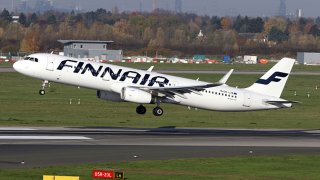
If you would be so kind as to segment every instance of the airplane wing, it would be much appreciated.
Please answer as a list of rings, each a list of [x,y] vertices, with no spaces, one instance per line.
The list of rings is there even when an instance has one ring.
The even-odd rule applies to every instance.
[[[200,95],[202,95],[201,91],[207,88],[214,87],[222,85],[221,83],[210,83],[208,84],[201,85],[187,86],[183,86],[165,87],[141,87],[131,86],[131,88],[135,88],[146,91],[153,95],[161,97],[167,96],[168,97],[172,97],[175,95],[180,96],[178,97],[187,98],[183,95],[186,93],[194,93]]]
[[[185,93],[194,93],[200,95],[202,95],[201,91],[207,88],[213,87],[220,86],[226,83],[226,82],[232,73],[233,71],[233,69],[231,69],[228,73],[223,76],[218,82],[214,83],[210,83],[201,85],[185,86],[164,87],[137,87],[133,86],[132,88],[138,88],[138,89],[146,91],[155,96],[162,97],[172,97],[175,95],[179,96],[179,97],[187,99],[186,98]],[[152,70],[153,67],[148,68]]]

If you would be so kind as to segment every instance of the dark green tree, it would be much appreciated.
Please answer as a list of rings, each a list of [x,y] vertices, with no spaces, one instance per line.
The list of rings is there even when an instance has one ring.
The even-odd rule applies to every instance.
[[[259,17],[252,19],[250,19],[248,23],[249,23],[249,32],[254,33],[261,33],[263,31],[264,23],[263,19]]]
[[[27,26],[27,19],[25,14],[24,13],[20,13],[18,22],[21,24],[25,26]]]
[[[36,13],[32,13],[29,19],[29,22],[30,24],[35,23],[38,21],[38,17]]]
[[[56,24],[57,22],[56,16],[52,14],[48,16],[47,21],[48,24]]]
[[[244,20],[243,19],[239,14],[234,22],[233,27],[237,32],[239,32],[241,28],[244,23]]]
[[[310,30],[309,33],[310,34],[311,34],[316,37],[320,36],[320,31],[317,25],[313,25]]]
[[[288,35],[287,34],[276,27],[272,27],[269,32],[268,37],[268,39],[272,41],[276,41],[280,42],[284,41],[288,39]]]
[[[0,18],[5,21],[10,22],[12,21],[12,18],[8,10],[4,9],[0,15]]]
[[[210,21],[211,25],[215,28],[213,29],[221,29],[221,18],[217,17],[218,16],[213,16]]]

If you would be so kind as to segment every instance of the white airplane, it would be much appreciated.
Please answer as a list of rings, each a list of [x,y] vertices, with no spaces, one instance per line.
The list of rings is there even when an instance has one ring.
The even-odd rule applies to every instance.
[[[139,114],[146,114],[146,109],[142,104],[157,104],[153,111],[154,116],[160,116],[164,113],[159,103],[172,103],[197,108],[218,111],[249,111],[275,109],[292,107],[293,101],[284,100],[280,97],[295,61],[294,59],[284,58],[275,65],[265,74],[252,85],[247,88],[237,88],[226,85],[226,82],[233,71],[232,69],[216,83],[206,82],[157,73],[152,71],[153,65],[147,70],[140,70],[108,64],[92,62],[75,58],[51,54],[40,53],[30,55],[21,60],[14,63],[13,68],[18,72],[42,80],[42,87],[39,91],[39,95],[44,95],[46,84],[50,81],[93,89],[97,90],[97,98],[118,102],[131,102],[139,104],[135,111]]]

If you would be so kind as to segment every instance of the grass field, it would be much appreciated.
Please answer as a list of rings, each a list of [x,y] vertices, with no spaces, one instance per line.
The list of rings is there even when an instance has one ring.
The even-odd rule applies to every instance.
[[[230,69],[235,69],[235,71],[239,70],[246,71],[265,71],[271,68],[274,64],[275,63],[270,63],[265,65],[263,64],[179,64],[157,63],[157,64],[151,63],[110,63],[116,65],[140,69],[147,69],[151,66],[155,66],[153,70],[223,70],[227,71]],[[294,72],[301,71],[320,71],[320,66],[295,65],[293,69]],[[13,63],[9,62],[0,62],[0,67],[12,67]]]
[[[9,62],[0,62],[0,67],[12,67],[13,63]]]
[[[141,69],[147,69],[151,66],[155,66],[154,69],[157,70],[223,70],[227,71],[230,69],[235,69],[235,71],[239,70],[246,71],[266,71],[270,69],[275,63],[263,64],[222,64],[224,63],[218,64],[174,64],[160,63],[156,64],[150,63],[113,63],[117,65],[129,67]],[[299,71],[320,71],[320,66],[313,66],[299,65],[295,65],[293,69],[294,72]]]
[[[225,158],[186,159],[172,160],[124,162],[97,164],[78,165],[61,167],[33,168],[28,168],[9,170],[0,170],[0,176],[2,180],[18,180],[16,179],[31,180],[42,179],[42,175],[61,175],[80,176],[80,179],[85,180],[93,179],[90,172],[94,169],[117,169],[123,171],[125,175],[125,178],[136,180],[136,179],[159,180],[175,179],[192,180],[196,179],[233,180],[316,180],[320,179],[319,166],[320,168],[320,155],[288,155],[286,156],[270,156],[268,157],[262,156],[233,157]]]
[[[147,105],[148,111],[144,117],[135,113],[136,103],[114,103],[97,99],[93,90],[52,83],[45,96],[38,95],[40,80],[33,79],[16,73],[0,73],[0,126],[101,126],[124,127],[162,127],[166,126],[185,127],[207,127],[246,128],[301,128],[320,129],[320,78],[316,76],[290,76],[289,80],[283,94],[284,99],[296,100],[303,102],[291,109],[287,109],[253,112],[230,113],[199,110],[190,110],[186,107],[167,104],[161,104],[166,113],[161,117],[154,117],[150,111],[155,105]],[[90,164],[59,167],[35,168],[26,168],[16,169],[0,169],[0,180],[15,180],[19,179],[28,180],[42,179],[42,174],[55,175],[79,175],[82,179],[90,179],[92,169],[118,169],[125,172],[125,177],[129,179],[146,179],[150,180],[179,179],[185,180],[189,179],[242,180],[278,180],[282,179],[293,180],[315,180],[320,179],[319,169],[320,163],[320,155],[257,156],[251,155],[244,157],[189,159],[154,161],[108,162],[101,164]],[[232,75],[227,84],[233,86],[246,87],[254,82],[260,75]],[[210,75],[202,74],[198,75],[184,74],[178,74],[182,76],[212,82],[218,81],[222,75]],[[309,91],[310,98],[306,97]],[[72,98],[72,104],[69,103]]]
[[[135,114],[136,103],[115,103],[98,99],[96,97],[96,91],[59,84],[52,83],[45,96],[38,95],[38,91],[40,86],[40,80],[33,79],[16,73],[0,73],[0,125],[5,126],[102,126],[129,127],[162,127],[166,126],[185,127],[199,127],[254,128],[320,128],[320,113],[319,109],[320,105],[320,89],[316,90],[316,86],[320,87],[320,80],[318,76],[290,76],[289,80],[283,94],[284,99],[300,101],[303,103],[298,105],[291,109],[287,109],[253,112],[231,112],[231,113],[189,109],[187,107],[168,104],[161,104],[165,111],[164,115],[160,117],[154,117],[151,112],[154,105],[147,105],[147,114],[143,116]],[[245,87],[253,83],[260,76],[256,75],[232,75],[227,84],[234,86]],[[202,80],[214,82],[219,79],[222,75],[204,75],[178,74],[181,76],[192,78],[199,78]],[[307,92],[310,92],[310,98],[307,97]],[[69,104],[71,98],[73,104]],[[293,95],[296,90],[297,96]]]

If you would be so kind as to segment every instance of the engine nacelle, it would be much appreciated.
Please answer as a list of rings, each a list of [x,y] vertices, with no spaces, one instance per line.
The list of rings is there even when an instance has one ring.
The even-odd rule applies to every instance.
[[[112,92],[108,91],[105,91],[97,90],[97,97],[101,99],[107,100],[115,102],[122,102],[125,100],[121,99],[121,98],[119,93]]]
[[[121,91],[121,99],[122,99],[126,101],[138,103],[144,104],[148,104],[153,102],[151,94],[142,90],[141,90],[134,88],[127,87],[123,87]]]

